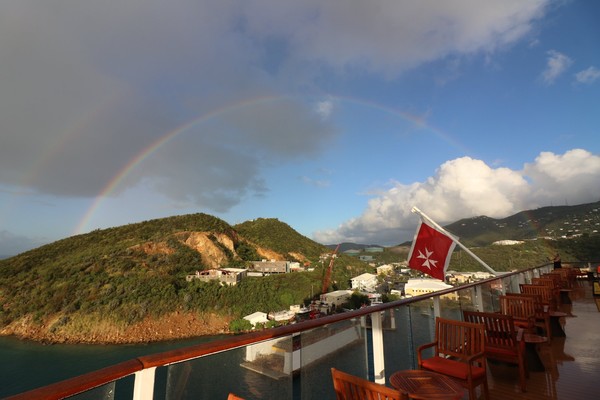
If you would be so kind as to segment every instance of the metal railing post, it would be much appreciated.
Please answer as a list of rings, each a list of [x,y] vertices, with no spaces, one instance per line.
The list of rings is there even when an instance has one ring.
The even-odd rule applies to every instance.
[[[384,348],[383,341],[382,314],[383,313],[378,311],[370,314],[371,318],[372,337],[373,347],[373,355],[374,377],[376,383],[385,384],[385,371]]]
[[[156,367],[151,368],[144,369],[135,373],[135,379],[133,396],[133,400],[153,400],[155,373]]]

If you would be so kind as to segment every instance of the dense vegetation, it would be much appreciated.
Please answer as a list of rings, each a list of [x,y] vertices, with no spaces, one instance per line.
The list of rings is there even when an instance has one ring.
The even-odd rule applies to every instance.
[[[286,259],[300,261],[292,254],[300,252],[309,259],[318,259],[319,255],[327,251],[324,246],[301,235],[288,225],[276,219],[270,218],[259,218],[254,220],[245,222],[234,226],[234,228],[240,235],[249,240],[286,256]]]
[[[150,221],[97,231],[61,240],[0,262],[0,328],[29,314],[35,323],[43,324],[48,316],[63,315],[54,322],[56,329],[74,319],[84,319],[88,325],[98,321],[108,321],[123,326],[139,321],[148,316],[157,317],[176,310],[211,311],[238,317],[259,310],[266,312],[287,309],[289,305],[309,302],[311,296],[320,294],[324,267],[318,260],[320,254],[329,252],[327,248],[299,235],[287,225],[275,220],[259,220],[239,225],[239,231],[217,218],[202,213]],[[215,282],[205,283],[198,281],[186,282],[185,275],[205,269],[200,252],[184,243],[191,231],[213,234],[224,233],[235,243],[232,251],[214,240],[214,244],[226,254],[228,262],[224,266],[244,266],[246,261],[259,259],[256,246],[269,247],[292,259],[291,253],[303,256],[315,269],[309,272],[259,278],[247,278],[235,287],[222,286]],[[366,264],[348,257],[340,257],[336,262],[332,279],[334,287],[347,287],[352,276],[366,271]],[[142,245],[151,245],[160,250],[147,252]],[[337,267],[343,262],[344,268]]]

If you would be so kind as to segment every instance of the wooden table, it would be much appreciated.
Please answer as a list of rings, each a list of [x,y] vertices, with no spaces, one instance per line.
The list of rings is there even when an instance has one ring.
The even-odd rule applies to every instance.
[[[544,365],[538,353],[537,346],[541,343],[547,342],[547,338],[535,334],[525,333],[523,338],[526,344],[525,348],[526,348],[525,352],[526,364],[528,371],[541,372],[545,371]]]
[[[549,311],[550,323],[550,328],[552,332],[552,337],[566,337],[564,330],[560,322],[560,318],[566,317],[568,314],[558,311]]]
[[[390,377],[390,385],[402,392],[408,394],[409,399],[463,399],[464,391],[462,386],[450,378],[444,375],[430,371],[422,370],[404,370],[393,373]]]
[[[572,301],[570,297],[570,292],[572,292],[572,289],[562,288],[560,290],[560,300],[562,304],[572,304]]]

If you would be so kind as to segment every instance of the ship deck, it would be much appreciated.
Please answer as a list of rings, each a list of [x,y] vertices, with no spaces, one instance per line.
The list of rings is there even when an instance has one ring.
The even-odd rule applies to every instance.
[[[530,371],[527,381],[527,392],[521,392],[518,382],[517,367],[499,363],[489,362],[488,379],[491,399],[508,399],[517,400],[521,399],[536,400],[554,399],[563,400],[600,398],[600,297],[594,298],[591,281],[580,280],[570,294],[572,304],[560,306],[562,311],[570,315],[560,319],[567,337],[554,337],[550,343],[540,344],[537,350],[546,371],[538,372]],[[479,398],[484,398],[478,390]]]

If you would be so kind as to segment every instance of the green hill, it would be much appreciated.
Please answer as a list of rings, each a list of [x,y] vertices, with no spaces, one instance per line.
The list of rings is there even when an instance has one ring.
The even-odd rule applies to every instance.
[[[319,254],[330,252],[327,248],[300,235],[286,224],[274,219],[257,219],[233,227],[223,221],[207,214],[194,214],[147,221],[70,237],[0,261],[0,333],[35,337],[34,331],[49,341],[71,338],[76,341],[85,340],[85,336],[126,341],[140,340],[129,338],[114,339],[130,327],[148,320],[159,320],[174,313],[192,313],[207,321],[216,313],[230,320],[260,310],[266,312],[286,309],[292,304],[304,303],[320,291],[324,267],[319,261]],[[246,266],[248,262],[265,258],[290,261],[295,260],[317,268],[309,272],[245,279],[234,287],[222,286],[215,282],[186,281],[186,275],[209,268]],[[345,287],[352,274],[364,272],[366,267],[361,261],[345,260],[347,267],[334,269],[333,281]],[[143,340],[157,339],[151,335]]]
[[[524,211],[502,219],[496,219],[484,216],[460,220],[444,227],[450,232],[460,237],[463,244],[471,246],[484,246],[500,240],[522,240],[540,238],[548,238],[552,239],[571,238],[580,235],[597,233],[600,228],[600,202],[571,206],[553,206]]]

